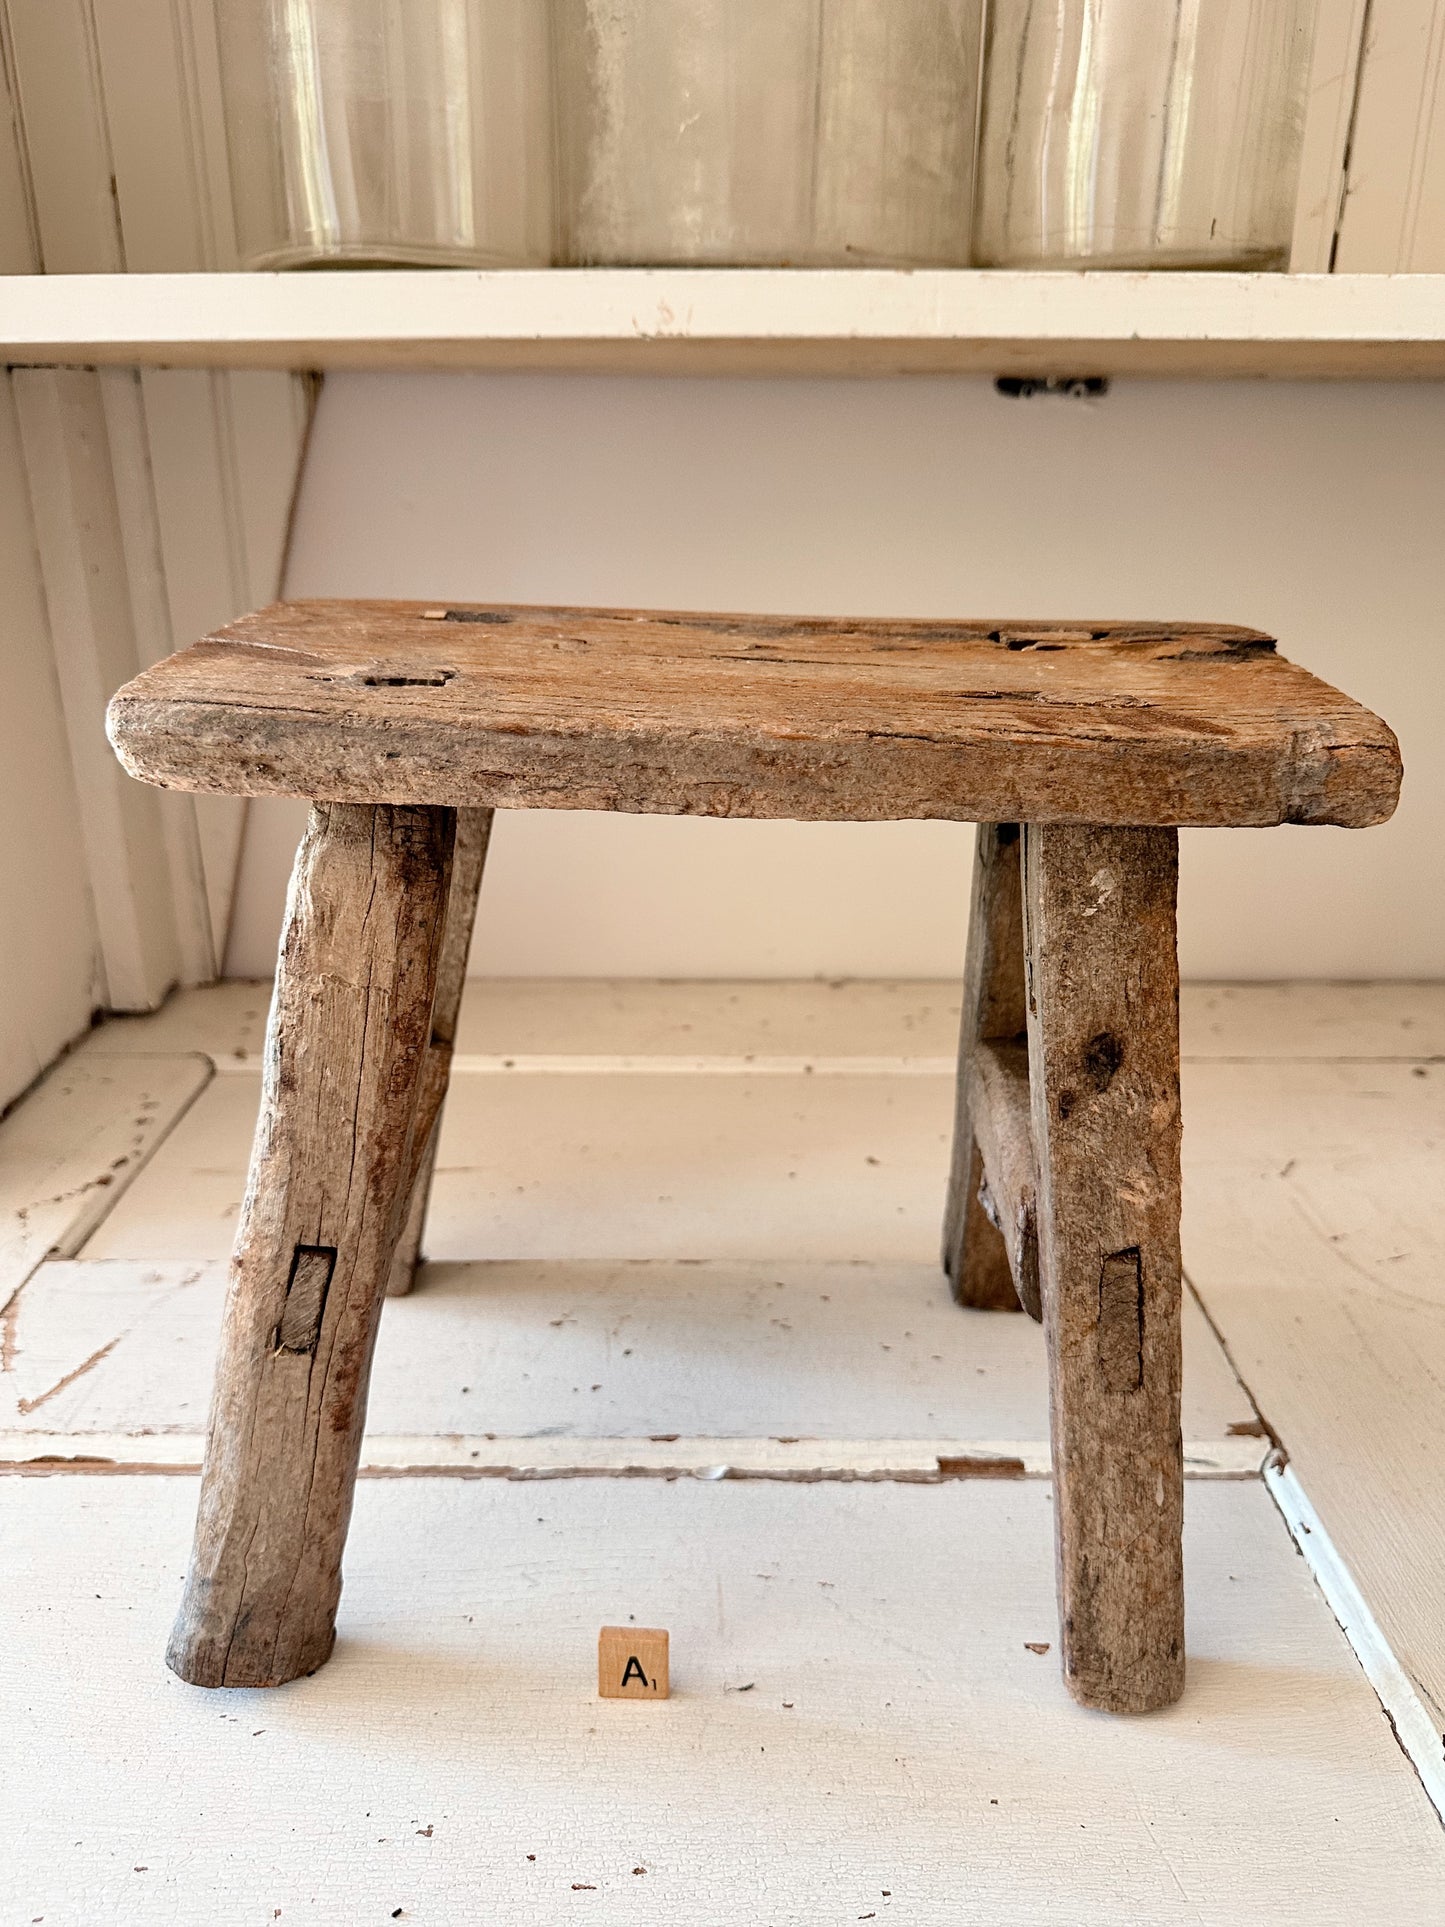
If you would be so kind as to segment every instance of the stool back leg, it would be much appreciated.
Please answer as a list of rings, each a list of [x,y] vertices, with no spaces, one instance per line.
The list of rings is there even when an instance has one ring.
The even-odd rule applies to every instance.
[[[427,1057],[455,826],[454,812],[438,808],[316,804],[296,860],[267,1035],[261,1110],[233,1259],[191,1567],[168,1653],[172,1670],[197,1685],[268,1686],[313,1672],[330,1653],[379,1312],[420,1148],[413,1143]]]
[[[973,1054],[979,1042],[1017,1040],[1025,1031],[1023,940],[1018,825],[985,823],[977,828],[957,1075],[955,1124],[941,1259],[958,1303],[976,1308],[1017,1310],[1019,1306],[1004,1241],[979,1201],[984,1169],[975,1134]]]
[[[1152,1711],[1177,1699],[1184,1683],[1180,1394],[1180,1130],[1176,927],[1177,831],[1049,825],[1024,829],[1024,882],[1031,1101],[1039,1181],[1039,1253],[1050,1389],[1062,1653],[1066,1682],[1081,1703],[1118,1712]]]
[[[432,1020],[431,1051],[445,1090],[453,1050],[479,896],[493,821],[493,811],[484,807],[458,810],[453,864]],[[425,1145],[409,1200],[403,1231],[397,1245],[388,1287],[388,1296],[403,1296],[411,1290],[422,1255],[421,1245],[433,1177],[441,1119],[439,1112]]]

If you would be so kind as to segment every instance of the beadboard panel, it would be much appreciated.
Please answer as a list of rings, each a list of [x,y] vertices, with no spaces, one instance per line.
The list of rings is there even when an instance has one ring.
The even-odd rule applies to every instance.
[[[175,983],[213,978],[228,926],[245,805],[231,799],[144,798],[113,782],[106,749],[93,743],[104,702],[119,677],[276,593],[309,402],[306,385],[287,375],[135,373],[120,366],[104,373],[33,371],[17,378],[30,423],[24,460],[49,602],[61,613],[62,683],[89,852],[91,893],[102,906],[103,995],[113,1008],[148,1008]],[[11,272],[45,269],[46,285],[86,274],[234,268],[235,254],[221,120],[212,0],[0,0],[0,46],[6,89],[0,112],[0,265]]]
[[[0,625],[0,819],[0,905],[0,1109],[25,1089],[64,1045],[85,1027],[98,997],[98,942],[64,716],[32,523],[23,453],[10,376],[0,377],[0,579],[5,585],[4,621]]]
[[[1296,273],[1329,273],[1332,268],[1346,191],[1348,163],[1366,26],[1372,0],[1316,0],[1314,42],[1290,268]]]
[[[39,269],[39,252],[28,164],[20,122],[19,98],[14,83],[14,59],[6,9],[0,4],[0,275],[31,274]]]
[[[1351,139],[1348,188],[1342,211],[1334,266],[1338,272],[1427,273],[1445,269],[1445,0],[1390,0],[1371,6]]]

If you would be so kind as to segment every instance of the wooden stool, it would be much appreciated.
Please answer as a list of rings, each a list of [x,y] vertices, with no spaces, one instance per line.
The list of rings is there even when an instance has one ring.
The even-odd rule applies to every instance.
[[[139,676],[110,705],[111,740],[135,777],[170,788],[315,798],[292,881],[266,1046],[262,1106],[234,1259],[192,1564],[168,1662],[195,1684],[264,1687],[314,1671],[329,1657],[380,1304],[414,1263],[492,808],[525,807],[852,821],[935,817],[979,822],[944,1264],[964,1305],[1023,1305],[1043,1321],[1049,1361],[1063,1672],[1083,1703],[1126,1712],[1163,1707],[1183,1689],[1178,983],[1175,937],[1177,825],[1377,824],[1393,812],[1402,772],[1394,736],[1375,716],[1278,656],[1270,638],[1245,630],[1189,625],[846,622],[591,611],[315,602],[274,606]]]

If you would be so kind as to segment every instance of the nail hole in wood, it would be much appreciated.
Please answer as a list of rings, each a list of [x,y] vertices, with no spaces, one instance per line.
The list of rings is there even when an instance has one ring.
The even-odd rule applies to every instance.
[[[336,1248],[305,1245],[297,1245],[294,1250],[286,1297],[276,1336],[275,1350],[299,1356],[314,1354],[319,1337],[326,1299],[337,1258]]]
[[[1130,1393],[1143,1387],[1143,1289],[1140,1247],[1130,1247],[1103,1257],[1099,1284],[1098,1349],[1100,1375],[1105,1390],[1112,1393]]]
[[[1101,1094],[1108,1089],[1124,1060],[1124,1046],[1119,1037],[1105,1029],[1089,1040],[1083,1055],[1083,1065],[1086,1076],[1095,1092]]]

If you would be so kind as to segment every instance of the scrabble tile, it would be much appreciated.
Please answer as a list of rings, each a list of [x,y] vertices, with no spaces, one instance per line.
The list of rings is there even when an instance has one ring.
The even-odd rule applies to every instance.
[[[606,1626],[600,1630],[598,1645],[598,1693],[603,1698],[666,1699],[669,1695],[669,1636],[666,1630],[635,1627]]]

